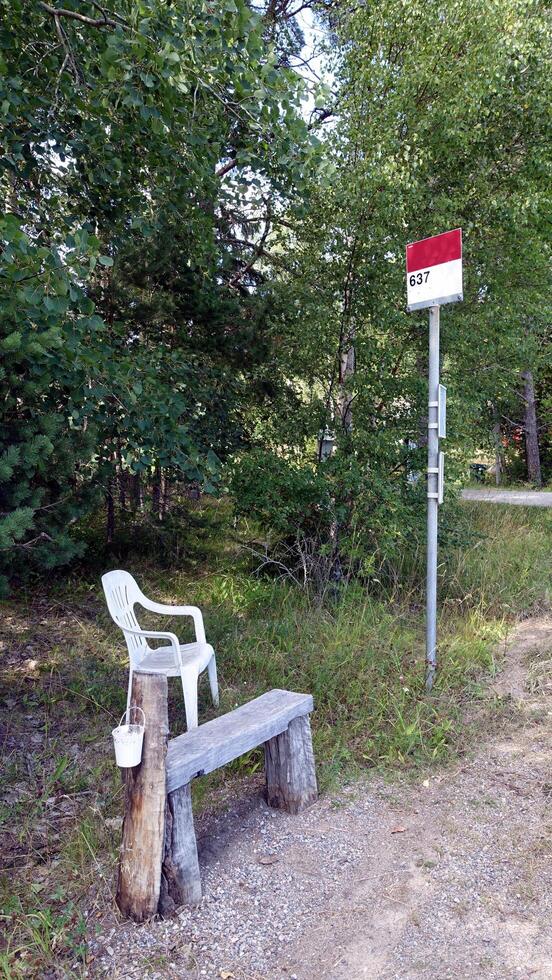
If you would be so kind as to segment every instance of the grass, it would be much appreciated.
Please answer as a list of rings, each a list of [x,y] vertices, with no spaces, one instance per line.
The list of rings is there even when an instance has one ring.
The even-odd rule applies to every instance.
[[[314,740],[321,788],[328,791],[341,779],[370,767],[412,767],[447,758],[464,745],[463,706],[484,694],[482,678],[496,669],[496,650],[514,618],[549,607],[552,583],[552,512],[530,508],[498,508],[468,503],[460,508],[458,548],[449,548],[441,567],[440,670],[432,697],[424,693],[424,627],[422,598],[406,578],[394,595],[371,595],[351,585],[338,600],[319,606],[293,586],[251,576],[226,545],[213,552],[211,538],[208,568],[197,560],[192,571],[169,571],[151,563],[127,561],[146,592],[164,600],[196,602],[203,608],[210,640],[217,649],[223,712],[273,686],[310,691],[315,697]],[[110,733],[125,706],[126,658],[120,635],[107,616],[95,571],[64,582],[42,584],[33,593],[3,604],[3,797],[0,808],[4,869],[0,882],[1,929],[0,977],[78,977],[86,970],[87,940],[112,904],[122,798],[121,783],[113,762]],[[259,753],[251,753],[222,771],[195,783],[196,805],[211,802],[217,786],[257,771],[263,763]],[[169,711],[173,732],[184,730],[182,694],[172,682]],[[204,680],[199,691],[202,721],[213,715]]]
[[[443,599],[446,605],[464,609],[479,608],[485,616],[525,616],[549,609],[552,602],[552,509],[471,503],[462,505],[461,513],[468,546],[455,549],[448,557],[443,578]]]

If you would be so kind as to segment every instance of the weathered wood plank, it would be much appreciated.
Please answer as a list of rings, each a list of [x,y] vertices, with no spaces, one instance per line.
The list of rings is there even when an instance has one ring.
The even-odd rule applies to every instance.
[[[218,768],[285,731],[293,719],[309,714],[313,709],[313,696],[275,689],[225,715],[208,722],[169,741],[167,756],[167,792],[171,792],[190,782],[195,776],[208,773]]]
[[[184,904],[193,905],[201,901],[202,894],[196,840],[193,819],[190,783],[169,794],[166,813],[165,852],[162,871],[159,910],[162,915],[168,916],[179,906]]]
[[[283,809],[295,815],[313,803],[318,796],[315,766],[309,717],[305,716],[294,718],[290,723],[288,729],[265,743],[265,766],[267,797],[267,802],[271,807]]]
[[[146,719],[142,759],[140,766],[125,771],[125,804],[122,841],[116,901],[123,915],[141,923],[157,913],[160,893],[164,838],[166,797],[165,762],[168,733],[167,680],[164,675],[134,674],[131,700],[143,709]]]

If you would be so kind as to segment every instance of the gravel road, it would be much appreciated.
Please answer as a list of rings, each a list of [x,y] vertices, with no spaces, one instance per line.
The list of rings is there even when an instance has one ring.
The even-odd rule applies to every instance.
[[[551,980],[552,969],[552,619],[523,622],[509,641],[502,671],[466,722],[481,734],[474,750],[448,767],[417,775],[416,780],[369,778],[326,797],[297,818],[267,809],[262,799],[260,782],[256,777],[228,787],[197,823],[205,898],[196,910],[183,909],[174,921],[154,921],[142,927],[118,922],[113,908],[91,929],[93,958],[86,976],[126,980],[397,980]]]
[[[509,490],[498,490],[483,488],[470,488],[463,490],[461,496],[465,500],[526,506],[547,507],[552,507],[552,492],[544,491]]]

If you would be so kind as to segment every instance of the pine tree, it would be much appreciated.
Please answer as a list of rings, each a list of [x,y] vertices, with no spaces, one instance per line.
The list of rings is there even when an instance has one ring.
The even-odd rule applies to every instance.
[[[71,366],[79,330],[88,328],[88,318],[80,313],[70,294],[78,297],[81,291],[71,283],[77,254],[68,250],[63,263],[55,250],[33,244],[22,230],[16,217],[9,214],[0,220],[0,239],[4,244],[0,259],[0,333],[2,405],[0,426],[0,588],[6,589],[7,578],[35,568],[50,568],[67,563],[83,548],[70,534],[71,526],[89,505],[91,491],[85,468],[93,456],[93,430],[71,424],[70,405],[74,392]]]

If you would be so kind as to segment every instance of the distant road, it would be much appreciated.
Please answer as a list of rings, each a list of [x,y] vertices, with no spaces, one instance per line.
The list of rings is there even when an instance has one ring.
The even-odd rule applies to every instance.
[[[506,490],[482,488],[471,488],[462,490],[462,499],[474,501],[516,505],[544,507],[552,507],[552,492],[544,491]]]

